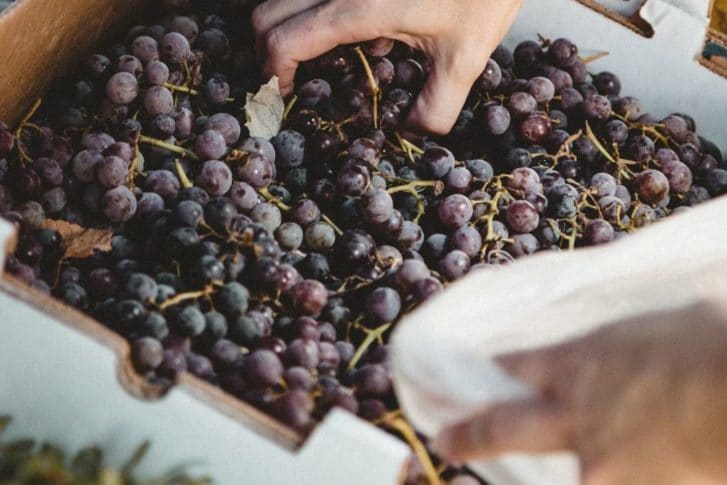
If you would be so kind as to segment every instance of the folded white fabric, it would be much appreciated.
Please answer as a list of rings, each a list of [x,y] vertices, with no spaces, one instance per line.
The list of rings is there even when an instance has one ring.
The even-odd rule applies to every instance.
[[[404,318],[398,326],[392,339],[394,384],[404,412],[423,433],[434,434],[445,424],[460,420],[489,404],[526,395],[533,390],[508,375],[492,361],[492,357],[504,353],[554,344],[589,332],[600,326],[653,311],[681,308],[704,299],[727,295],[727,197],[674,216],[609,245],[566,253],[544,253],[495,269],[474,272]],[[569,485],[578,483],[578,462],[570,453],[545,456],[510,456],[494,461],[469,464],[495,485]]]

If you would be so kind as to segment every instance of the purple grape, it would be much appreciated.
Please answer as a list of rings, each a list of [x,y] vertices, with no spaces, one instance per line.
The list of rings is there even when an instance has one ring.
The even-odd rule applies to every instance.
[[[450,236],[450,246],[454,249],[462,251],[471,258],[477,257],[482,247],[482,238],[479,232],[474,227],[468,226],[461,226]]]
[[[160,45],[160,52],[163,58],[174,64],[179,64],[189,59],[191,55],[191,51],[190,44],[187,38],[176,32],[169,32],[162,38]]]
[[[106,85],[106,94],[109,100],[115,104],[126,104],[130,103],[136,98],[139,93],[139,88],[137,79],[134,75],[127,72],[118,72],[109,79]]]
[[[363,219],[367,222],[373,224],[383,224],[394,214],[394,203],[392,197],[386,190],[380,189],[373,189],[366,192],[361,198],[361,214]]]
[[[222,79],[212,78],[207,81],[204,90],[207,98],[212,104],[219,105],[225,103],[230,95],[230,87],[228,83]]]
[[[144,187],[145,191],[155,192],[161,196],[167,201],[172,201],[177,198],[180,188],[180,182],[174,173],[166,170],[155,170],[148,173]]]
[[[159,53],[158,44],[155,39],[148,36],[139,36],[131,42],[131,51],[135,57],[136,57],[142,62],[146,64],[159,60]]]
[[[573,65],[578,59],[578,47],[569,40],[564,38],[558,38],[549,45],[548,54],[554,64],[559,67],[565,67]]]
[[[446,226],[455,228],[464,225],[471,219],[473,212],[472,201],[465,196],[460,194],[454,194],[445,198],[440,205],[438,211],[440,221]]]
[[[338,172],[337,179],[337,186],[342,193],[349,196],[359,196],[364,194],[370,183],[370,174],[368,169],[364,166],[355,162],[349,162]]]
[[[225,113],[217,113],[212,115],[208,119],[208,129],[215,130],[222,134],[228,146],[233,146],[239,139],[241,132],[241,127],[239,121],[232,115]]]
[[[128,221],[135,214],[137,207],[137,202],[132,192],[126,186],[119,186],[108,191],[103,195],[102,202],[104,215],[111,221],[117,223]]]
[[[166,88],[162,86],[152,86],[147,91],[144,98],[144,105],[147,112],[150,116],[157,116],[163,114],[167,114],[171,112],[174,106],[174,99],[172,93]]]
[[[263,188],[268,186],[276,176],[275,164],[271,162],[260,154],[254,153],[249,153],[244,159],[242,163],[237,168],[237,176],[244,182],[255,188]]]
[[[227,145],[224,136],[218,131],[210,129],[199,134],[195,142],[195,152],[199,157],[200,159],[209,160],[218,160],[223,157],[227,150]]]
[[[489,59],[483,71],[475,82],[475,86],[482,92],[489,92],[498,88],[502,82],[503,76],[500,65],[494,59]]]
[[[309,224],[305,229],[304,236],[307,246],[314,251],[321,252],[332,248],[335,243],[336,237],[335,233],[332,227],[326,222],[319,221]]]
[[[542,76],[538,76],[528,80],[527,90],[533,97],[539,105],[550,102],[555,95],[555,87],[551,80]]]
[[[271,142],[276,154],[276,162],[280,168],[287,169],[300,166],[303,163],[305,155],[305,138],[299,132],[292,130],[283,130],[274,137]]]
[[[540,247],[539,242],[535,236],[529,233],[524,234],[517,234],[510,237],[514,240],[506,246],[507,251],[513,256],[517,258],[534,254]]]
[[[264,202],[255,205],[250,212],[250,217],[252,220],[261,224],[271,232],[275,231],[282,221],[282,216],[279,208],[275,205]]]
[[[634,189],[640,200],[648,204],[655,204],[668,196],[670,187],[668,178],[661,172],[652,169],[648,169],[638,174],[634,182]]]
[[[593,84],[601,95],[615,97],[619,95],[621,90],[621,83],[618,77],[614,74],[610,72],[605,71],[594,76]]]
[[[542,186],[538,174],[532,169],[528,167],[515,168],[511,173],[512,177],[508,182],[508,187],[523,194],[532,193],[537,193],[542,191]]]
[[[531,94],[524,92],[515,92],[510,97],[507,107],[514,119],[520,119],[525,118],[535,112],[537,108],[537,101]]]
[[[692,185],[693,179],[693,175],[688,166],[677,159],[673,159],[662,162],[661,167],[661,171],[667,178],[671,192],[676,193],[687,193]]]
[[[596,94],[590,94],[592,95],[586,96],[581,106],[584,116],[590,121],[599,123],[607,120],[611,113],[611,102],[604,96]]]
[[[506,215],[508,226],[517,233],[528,233],[533,231],[538,227],[539,221],[539,215],[537,209],[530,202],[523,200],[519,200],[512,203],[508,206]]]
[[[367,314],[374,320],[379,323],[392,322],[396,320],[401,310],[401,299],[399,295],[394,289],[387,287],[381,287],[376,289],[368,295],[365,305]]]
[[[243,362],[243,373],[246,378],[251,384],[259,386],[271,386],[278,383],[283,376],[284,370],[283,366],[279,358],[274,352],[267,350],[257,350],[246,356]]]
[[[453,281],[461,278],[469,272],[470,268],[470,259],[464,251],[454,250],[446,254],[440,262],[439,269],[443,276],[448,280]]]
[[[301,86],[299,90],[299,94],[300,102],[306,106],[315,107],[320,103],[330,98],[332,91],[330,84],[326,81],[322,79],[313,79],[308,81]]]
[[[506,108],[501,105],[495,104],[489,104],[482,109],[482,122],[488,135],[497,136],[504,134],[510,126],[511,118],[510,112]]]
[[[100,160],[95,166],[95,170],[96,178],[101,185],[107,188],[111,188],[116,187],[122,184],[126,181],[128,174],[128,168],[126,162],[121,158],[114,156],[107,156]]]
[[[228,166],[223,162],[216,160],[211,160],[204,163],[196,179],[197,186],[198,185],[212,196],[217,196],[226,194],[230,189],[232,185],[232,173]]]
[[[442,179],[451,171],[454,166],[455,160],[454,156],[448,149],[437,146],[426,149],[418,161],[418,166],[421,168],[425,175],[434,179]]]
[[[189,109],[185,107],[175,107],[169,114],[174,121],[174,136],[181,139],[186,139],[192,136],[195,117],[193,112]]]
[[[600,220],[591,220],[586,226],[584,233],[584,240],[589,245],[596,245],[608,243],[614,240],[614,230],[611,224],[606,221]]]
[[[256,205],[260,202],[259,196],[254,188],[245,182],[233,182],[227,195],[239,211],[248,212]]]
[[[117,60],[117,72],[127,72],[133,75],[138,79],[140,79],[143,72],[143,66],[140,60],[134,56],[130,55],[121,55]]]

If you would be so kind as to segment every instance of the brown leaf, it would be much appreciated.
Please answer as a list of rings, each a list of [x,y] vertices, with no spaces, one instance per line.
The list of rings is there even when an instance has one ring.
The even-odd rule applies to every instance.
[[[263,85],[257,93],[247,93],[245,110],[246,114],[246,121],[245,125],[250,132],[250,136],[254,136],[269,139],[277,135],[281,128],[282,124],[285,107],[284,102],[279,89],[279,82],[277,76],[273,76],[267,84]]]
[[[47,219],[43,224],[44,228],[51,229],[59,232],[61,236],[65,259],[74,258],[82,259],[87,258],[93,255],[95,250],[106,252],[111,250],[111,240],[113,235],[113,231],[109,229],[101,229],[87,228],[61,220],[53,220]]]

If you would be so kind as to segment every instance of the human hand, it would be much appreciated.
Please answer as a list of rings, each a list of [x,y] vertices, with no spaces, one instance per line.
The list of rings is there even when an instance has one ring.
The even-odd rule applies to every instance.
[[[267,75],[279,75],[282,94],[287,94],[292,90],[295,72],[299,63],[315,58],[339,45],[378,39],[399,40],[424,52],[432,60],[432,68],[427,82],[410,113],[409,123],[412,128],[440,134],[446,134],[454,124],[472,85],[483,70],[490,55],[507,32],[522,4],[522,0],[404,0],[395,2],[380,0],[267,0],[256,8],[253,14],[253,23],[260,46],[264,46],[266,61],[264,69]]]
[[[727,306],[707,303],[671,313],[660,313],[605,327],[582,338],[551,347],[503,356],[497,360],[510,374],[533,386],[538,392],[537,397],[494,405],[465,421],[442,431],[434,440],[434,446],[445,458],[458,462],[512,452],[541,453],[569,450],[576,452],[580,458],[583,482],[589,485],[602,484],[725,483],[727,479],[727,434],[723,432],[727,419]]]

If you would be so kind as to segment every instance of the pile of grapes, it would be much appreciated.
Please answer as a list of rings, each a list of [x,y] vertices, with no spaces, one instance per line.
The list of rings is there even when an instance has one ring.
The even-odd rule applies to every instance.
[[[260,78],[251,30],[244,21],[254,4],[182,1],[158,14],[155,24],[134,26],[93,55],[33,108],[15,130],[0,125],[0,212],[20,230],[20,245],[7,263],[9,273],[89,314],[130,340],[135,368],[154,382],[171,382],[177,373],[187,371],[268,412],[295,429],[305,433],[335,405],[405,435],[392,391],[385,340],[397,318],[471,271],[490,268],[541,251],[558,251],[605,243],[727,191],[727,167],[717,146],[696,134],[695,120],[681,113],[654,120],[634,97],[622,96],[619,78],[608,71],[591,76],[575,45],[566,39],[521,42],[513,52],[500,46],[477,81],[453,131],[444,138],[406,138],[402,133],[407,113],[427,77],[428,61],[418,52],[398,43],[388,52],[372,52],[368,45],[341,47],[300,67],[294,96],[286,101],[282,130],[270,140],[250,135],[244,125],[246,93],[259,90]],[[46,225],[47,217],[86,227],[114,229],[110,251],[99,251],[87,258],[65,258],[63,235]],[[432,462],[420,455],[411,472],[410,483],[432,478]],[[442,478],[468,481],[458,470],[448,469]]]

